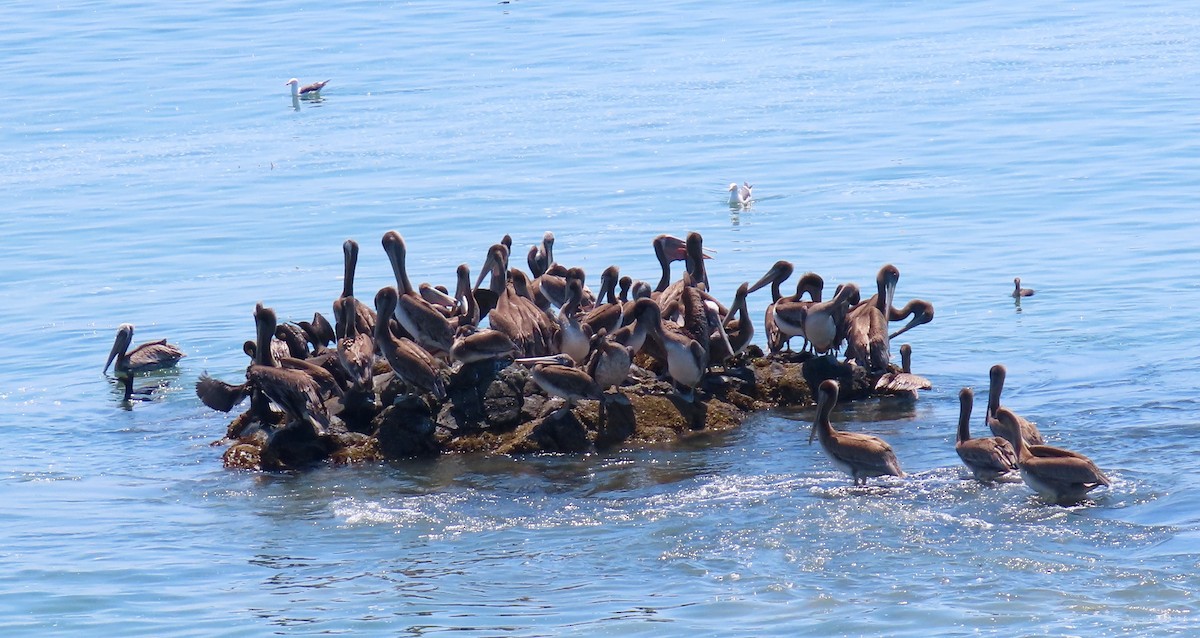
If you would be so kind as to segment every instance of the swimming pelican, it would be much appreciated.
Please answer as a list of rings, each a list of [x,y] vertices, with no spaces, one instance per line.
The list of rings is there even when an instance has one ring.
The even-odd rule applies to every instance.
[[[931,383],[927,378],[911,373],[911,364],[912,348],[908,343],[901,345],[900,350],[902,366],[900,372],[887,372],[878,379],[875,386],[875,390],[908,395],[916,399],[919,390],[933,388]]]
[[[109,366],[116,362],[114,370],[117,377],[126,377],[172,367],[185,355],[177,346],[170,344],[164,339],[142,343],[131,351],[129,350],[135,327],[129,323],[124,323],[119,326],[115,340],[102,372],[106,374]]]
[[[301,96],[311,97],[317,95],[331,80],[317,82],[301,87],[297,78],[293,78],[284,84],[291,87],[291,94],[293,98],[297,98]]]
[[[841,432],[834,429],[830,420],[831,411],[838,399],[839,385],[835,380],[825,380],[818,387],[817,415],[812,426],[809,439],[810,445],[814,437],[818,439],[826,454],[838,469],[850,475],[855,485],[866,485],[866,478],[881,476],[905,476],[890,445],[880,438],[863,433]]]
[[[1082,454],[1060,448],[1043,445],[1029,445],[1020,436],[1014,436],[1018,467],[1025,483],[1046,500],[1061,504],[1072,504],[1083,500],[1090,491],[1100,486],[1110,486],[1111,482],[1092,460]],[[1020,428],[1018,417],[1006,408],[997,410],[996,419],[1006,431],[1015,432]]]
[[[740,187],[736,182],[729,185],[728,190],[730,194],[728,201],[730,207],[741,208],[748,208],[752,202],[752,188],[754,187],[745,181]]]
[[[1014,283],[1015,287],[1011,296],[1016,299],[1023,297],[1033,296],[1036,292],[1032,289],[1026,288],[1022,288],[1020,278],[1014,278]]]
[[[972,472],[976,480],[983,482],[991,482],[1018,469],[1017,456],[1011,444],[1004,437],[994,437],[970,438],[969,422],[973,405],[974,394],[972,388],[962,388],[959,394],[960,412],[956,436],[955,449],[961,460]]]
[[[436,360],[414,342],[406,338],[396,338],[380,321],[374,334],[374,341],[398,378],[412,388],[422,393],[432,394],[441,401],[445,396],[445,388],[438,371],[439,366]],[[383,288],[376,294],[375,301],[377,316],[387,318],[394,315],[399,296],[396,289],[389,286]]]
[[[1000,407],[1000,400],[1007,373],[1005,366],[996,363],[989,371],[989,396],[985,418],[986,423],[995,435],[1008,438],[1010,443],[1016,449],[1016,441],[1000,427],[996,425],[996,413]],[[1030,445],[1042,445],[1044,441],[1036,425],[1013,413],[1019,425],[1020,438]]]
[[[396,317],[401,325],[416,342],[435,353],[449,353],[453,343],[454,333],[449,320],[418,295],[411,284],[406,269],[406,246],[402,237],[395,231],[388,231],[382,239],[382,243],[392,265],[397,284],[398,301],[395,312]]]

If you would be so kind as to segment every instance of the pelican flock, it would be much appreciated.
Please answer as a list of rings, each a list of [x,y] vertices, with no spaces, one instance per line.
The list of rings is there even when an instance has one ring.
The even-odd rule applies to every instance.
[[[890,444],[866,433],[835,430],[829,418],[838,401],[880,394],[899,394],[912,398],[933,384],[911,371],[912,346],[901,346],[902,368],[893,363],[890,340],[935,318],[933,304],[918,298],[894,307],[901,272],[895,265],[885,263],[876,274],[875,294],[865,300],[857,284],[843,281],[827,299],[824,278],[810,271],[799,277],[793,295],[780,289],[796,268],[782,259],[753,284],[742,282],[728,307],[711,293],[707,263],[714,258],[699,233],[655,236],[650,243],[661,270],[655,286],[610,265],[601,272],[595,294],[582,267],[559,263],[551,231],[528,249],[528,272],[512,265],[510,236],[487,249],[473,284],[470,264],[459,264],[453,275],[454,289],[428,282],[414,285],[408,270],[408,246],[399,231],[384,232],[378,249],[363,254],[374,267],[389,265],[396,285],[380,289],[370,305],[354,296],[360,248],[355,240],[345,240],[343,290],[333,298],[333,325],[318,311],[308,320],[279,323],[274,310],[260,303],[254,313],[257,337],[244,346],[252,358],[242,382],[230,383],[202,374],[196,393],[207,406],[227,413],[248,396],[251,406],[230,425],[229,438],[267,469],[288,469],[330,459],[374,436],[384,448],[403,437],[423,437],[433,450],[454,437],[489,435],[530,422],[529,439],[556,441],[554,449],[572,449],[569,434],[538,423],[552,413],[598,410],[597,428],[615,427],[636,416],[639,397],[661,397],[693,427],[701,427],[718,402],[758,406],[816,399],[817,411],[810,440],[819,439],[825,454],[859,486],[877,476],[906,477]],[[1087,457],[1047,446],[1036,426],[999,404],[1007,370],[1000,364],[991,369],[985,422],[995,436],[971,439],[969,423],[973,393],[964,388],[954,448],[974,477],[987,483],[1020,473],[1039,496],[1057,503],[1076,502],[1110,481]],[[122,379],[177,363],[184,352],[162,340],[129,349],[133,328],[122,324],[107,361]],[[752,371],[763,357],[800,368],[806,382],[805,399],[750,399],[755,384],[769,383]],[[763,321],[769,355],[752,343],[755,331],[746,299],[769,284],[772,296]],[[539,392],[549,402],[541,412],[523,414],[541,404],[527,400]],[[749,196],[749,184],[731,189],[731,197]],[[793,352],[788,341],[799,336],[804,344]],[[682,273],[671,273],[675,261],[685,262]],[[897,331],[888,327],[892,322],[907,322]]]

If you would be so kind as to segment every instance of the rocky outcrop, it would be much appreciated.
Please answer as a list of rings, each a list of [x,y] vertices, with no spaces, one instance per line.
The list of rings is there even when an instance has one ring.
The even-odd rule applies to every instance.
[[[328,432],[320,434],[306,424],[280,424],[275,412],[259,417],[251,409],[235,419],[224,442],[232,442],[223,457],[226,467],[265,470],[299,469],[323,462],[350,463],[474,452],[520,454],[540,452],[576,453],[617,447],[668,444],[699,433],[735,429],[751,412],[774,407],[812,404],[812,389],[825,379],[837,379],[848,399],[871,396],[875,380],[861,368],[826,357],[789,353],[765,357],[754,347],[750,353],[725,368],[716,368],[707,375],[691,400],[685,399],[668,383],[643,370],[635,369],[628,384],[606,395],[602,401],[584,400],[569,408],[562,399],[549,397],[533,382],[527,367],[486,361],[462,366],[447,378],[445,401],[435,402],[432,397],[416,395],[389,374],[378,375],[374,397],[357,397],[344,422],[336,417]],[[372,416],[363,412],[375,404],[383,406]],[[337,414],[345,407],[333,405],[330,413]]]

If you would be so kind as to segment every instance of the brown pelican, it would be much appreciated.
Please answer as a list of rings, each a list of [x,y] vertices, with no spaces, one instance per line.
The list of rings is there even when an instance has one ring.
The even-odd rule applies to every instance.
[[[570,355],[573,360],[581,362],[585,360],[590,350],[590,342],[591,332],[580,320],[579,306],[582,295],[582,287],[578,279],[570,279],[565,301],[558,315],[558,321],[559,329],[556,333],[556,350]]]
[[[401,325],[416,342],[432,352],[449,354],[452,346],[454,334],[449,320],[418,295],[412,286],[406,270],[406,246],[401,236],[396,231],[389,231],[383,236],[382,244],[391,262],[397,283],[398,301],[395,312],[396,317]]]
[[[328,84],[330,80],[316,82],[300,87],[298,78],[293,78],[284,84],[291,87],[291,94],[293,98],[297,98],[301,96],[315,96]]]
[[[115,340],[102,372],[106,374],[109,367],[115,362],[114,373],[119,377],[126,377],[172,367],[185,355],[177,346],[170,344],[164,339],[142,343],[131,351],[129,350],[135,327],[127,322],[119,326]]]
[[[1110,486],[1111,482],[1092,460],[1079,453],[1051,446],[1027,444],[1020,436],[1013,436],[1019,469],[1024,482],[1044,499],[1058,504],[1072,504],[1085,499],[1088,492],[1100,486]],[[1017,416],[1002,406],[997,412],[996,419],[1006,431],[1017,432],[1020,426]]]
[[[441,286],[437,286],[427,283],[421,283],[418,287],[418,293],[420,297],[428,303],[436,310],[448,318],[452,318],[458,315],[460,307],[457,299],[449,294],[448,291]]]
[[[567,288],[571,280],[579,280],[581,287],[581,304],[589,306],[595,303],[594,295],[583,286],[586,279],[586,274],[581,268],[573,267],[564,270],[562,274],[556,274],[555,271],[550,271],[535,279],[530,286],[530,294],[539,307],[545,310],[552,306],[562,308],[567,302]]]
[[[554,263],[553,254],[553,246],[555,238],[552,232],[546,231],[543,236],[541,244],[532,246],[527,257],[527,264],[530,269],[530,273],[532,277],[537,278],[546,273]]]
[[[487,259],[476,282],[477,287],[485,276],[492,275],[489,290],[496,295],[496,306],[489,314],[490,326],[508,336],[518,348],[518,353],[527,356],[540,356],[550,353],[558,327],[552,318],[534,304],[532,300],[518,291],[517,275],[525,276],[520,270],[508,270],[508,251],[498,243],[489,250]]]
[[[354,296],[354,282],[359,249],[358,243],[352,239],[348,239],[343,242],[344,264],[343,290],[340,296],[333,303],[333,310],[335,325],[335,334],[336,340],[344,337],[347,331],[342,309],[343,299]],[[376,319],[374,313],[368,308],[361,304],[356,304],[357,313],[354,317],[358,334],[372,334]]]
[[[1004,429],[996,425],[996,413],[1000,406],[1000,400],[1007,373],[1005,366],[996,363],[989,371],[989,396],[985,418],[986,423],[995,435],[1009,438],[1009,442],[1016,448],[1016,442],[1006,434]],[[1019,430],[1022,440],[1031,445],[1042,445],[1044,441],[1036,425],[1013,413],[1020,426]]]
[[[826,302],[810,303],[800,301],[780,302],[775,304],[775,322],[781,334],[786,336],[803,335],[817,355],[838,350],[845,337],[844,319],[849,309],[851,300],[860,295],[857,285],[849,282],[841,286],[832,299]]]
[[[269,345],[277,323],[276,315],[273,310],[258,304],[255,314],[257,335],[257,351],[263,362],[251,364],[246,373],[247,385],[258,389],[291,417],[291,423],[309,424],[316,434],[323,434],[329,424],[329,416],[323,403],[319,385],[309,373],[300,370],[278,367]]]
[[[615,340],[602,328],[591,340],[591,352],[585,364],[586,371],[603,391],[622,385],[628,376],[634,352],[632,348]]]
[[[457,330],[451,354],[454,359],[465,364],[491,359],[513,356],[517,351],[517,347],[508,336],[495,329],[479,329],[475,326],[470,324],[463,324]]]
[[[308,341],[312,346],[312,352],[314,356],[322,354],[326,351],[327,346],[336,340],[336,334],[334,329],[321,313],[315,311],[312,322],[300,321],[296,323],[304,332]]]
[[[911,373],[911,362],[912,350],[910,344],[901,344],[900,350],[902,366],[900,372],[887,372],[880,377],[876,383],[875,390],[899,394],[906,394],[916,399],[918,390],[933,388],[931,383],[927,378]]]
[[[661,312],[644,314],[648,325],[649,333],[655,336],[663,351],[663,357],[666,361],[667,373],[678,385],[687,388],[687,393],[682,395],[689,401],[694,401],[694,389],[699,383],[708,365],[708,346],[710,338],[702,308],[697,308],[698,301],[695,294],[683,294],[685,326],[681,328],[672,322],[668,323],[663,321]]]
[[[817,437],[826,454],[838,469],[852,476],[855,485],[866,485],[866,478],[880,476],[905,476],[890,445],[878,437],[861,433],[841,432],[834,429],[830,420],[830,414],[838,399],[839,385],[835,380],[824,380],[818,388],[817,414],[810,433],[809,443]]]
[[[723,322],[722,327],[727,337],[723,340],[717,335],[710,335],[710,361],[715,362],[723,362],[742,353],[753,339],[754,333],[754,327],[749,315],[747,304],[747,298],[749,286],[748,282],[743,282],[737,290],[733,301],[729,307],[729,312]],[[727,342],[728,350],[724,347]]]
[[[337,341],[337,353],[338,359],[351,381],[352,386],[360,390],[370,390],[371,384],[375,346],[371,333],[359,333],[356,320],[359,303],[354,297],[341,297],[342,323],[346,328],[346,334]]]
[[[769,352],[774,353],[783,349],[784,344],[789,342],[791,338],[783,338],[775,322],[775,304],[782,299],[781,285],[794,272],[794,267],[791,262],[784,260],[779,260],[756,282],[748,288],[748,292],[753,293],[770,282],[772,301],[767,307],[764,318],[764,328],[766,332]]]
[[[890,347],[887,318],[899,273],[895,266],[886,263],[877,274],[877,294],[865,303],[860,304],[849,312],[846,318],[847,347],[846,352],[848,358],[854,358],[859,365],[877,371],[882,370],[886,371],[890,363]]]
[[[625,316],[628,321],[626,325],[614,331],[611,335],[612,340],[631,348],[635,354],[641,352],[651,325],[661,322],[661,311],[656,302],[647,297],[632,302],[631,307]]]
[[[956,437],[955,449],[962,461],[972,472],[976,480],[983,482],[990,482],[1017,470],[1017,457],[1012,445],[1003,437],[970,438],[969,422],[973,405],[974,394],[971,388],[962,388],[959,393],[960,411]]]
[[[560,353],[555,355],[515,359],[517,363],[533,366],[532,375],[535,382],[547,393],[565,399],[569,409],[578,401],[585,399],[601,400],[603,396],[599,386],[588,374],[575,366],[575,361],[568,355]]]
[[[593,334],[597,333],[602,329],[611,332],[621,325],[623,320],[624,304],[616,297],[616,289],[619,277],[619,269],[614,265],[606,268],[601,275],[601,288],[595,304],[584,316],[582,320],[591,330]]]
[[[289,357],[299,359],[307,359],[311,354],[308,348],[308,339],[307,335],[301,327],[296,324],[288,323],[281,323],[277,325],[275,335],[276,339],[285,344]]]
[[[619,279],[619,290],[618,299],[623,304],[630,300],[630,290],[634,280],[628,276],[621,276]]]
[[[438,373],[439,366],[436,360],[414,342],[406,338],[395,338],[381,320],[377,326],[374,336],[374,341],[398,378],[412,388],[420,392],[432,394],[440,400],[445,397],[444,385]],[[375,301],[376,310],[379,317],[389,318],[394,314],[399,295],[395,288],[385,286],[376,294]]]
[[[748,208],[752,202],[752,188],[754,187],[745,181],[740,187],[736,182],[729,185],[728,190],[730,194],[728,201],[730,207],[737,208]]]
[[[1026,288],[1022,288],[1020,278],[1014,278],[1014,283],[1015,287],[1011,296],[1016,299],[1023,297],[1033,296],[1036,292],[1032,289]]]
[[[131,351],[130,345],[133,341],[133,324],[121,324],[116,331],[116,338],[104,364],[103,374],[107,374],[109,366],[116,362],[113,372],[125,387],[125,402],[133,398],[133,375],[171,367],[185,356],[183,351],[165,339],[143,343]]]
[[[901,309],[890,308],[889,313],[889,321],[900,321],[912,315],[911,320],[899,330],[890,334],[889,339],[893,339],[916,326],[931,322],[934,317],[934,307],[930,302],[919,299],[912,299]]]
[[[687,245],[685,241],[673,236],[663,234],[656,236],[652,241],[656,257],[660,264],[662,273],[659,281],[653,292],[660,293],[666,290],[671,284],[670,262],[687,260]]]

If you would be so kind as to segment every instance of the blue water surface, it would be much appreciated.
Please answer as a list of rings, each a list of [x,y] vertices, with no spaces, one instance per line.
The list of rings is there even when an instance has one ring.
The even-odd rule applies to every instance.
[[[0,120],[0,320],[7,329],[0,379],[5,445],[0,457],[0,633],[7,635],[201,635],[334,634],[439,635],[1179,635],[1200,631],[1200,513],[1196,459],[1200,221],[1200,11],[1180,3],[1045,3],[543,2],[113,2],[13,3],[0,8],[4,115]],[[807,439],[812,409],[756,414],[734,433],[702,435],[679,445],[587,455],[463,456],[275,475],[223,470],[219,445],[229,417],[202,407],[191,389],[200,372],[237,380],[259,300],[293,321],[326,312],[341,289],[343,239],[362,243],[357,286],[364,298],[393,279],[378,240],[390,228],[405,235],[413,279],[450,284],[459,262],[478,270],[488,247],[509,232],[520,254],[552,229],[557,259],[596,274],[612,263],[635,278],[657,279],[651,238],[698,230],[716,258],[708,264],[713,292],[724,299],[782,258],[828,282],[870,284],[884,262],[901,269],[898,297],[933,301],[936,320],[907,334],[917,370],[936,385],[916,402],[868,401],[837,408],[837,426],[887,438],[910,477],[856,490]],[[1088,504],[1067,508],[1043,504],[1022,484],[982,486],[968,480],[952,448],[959,387],[974,386],[982,401],[991,364],[1009,366],[1005,403],[1038,424],[1051,443],[1089,454],[1115,481]],[[118,324],[135,323],[138,340],[168,337],[188,354],[177,370],[143,380],[168,384],[154,401],[122,407],[119,389],[99,372]],[[319,99],[293,105],[285,81],[332,80]],[[757,201],[746,211],[727,207],[727,185],[753,182]],[[1038,293],[1016,304],[1009,295],[1015,276]],[[749,300],[756,319],[770,300],[762,291]]]

